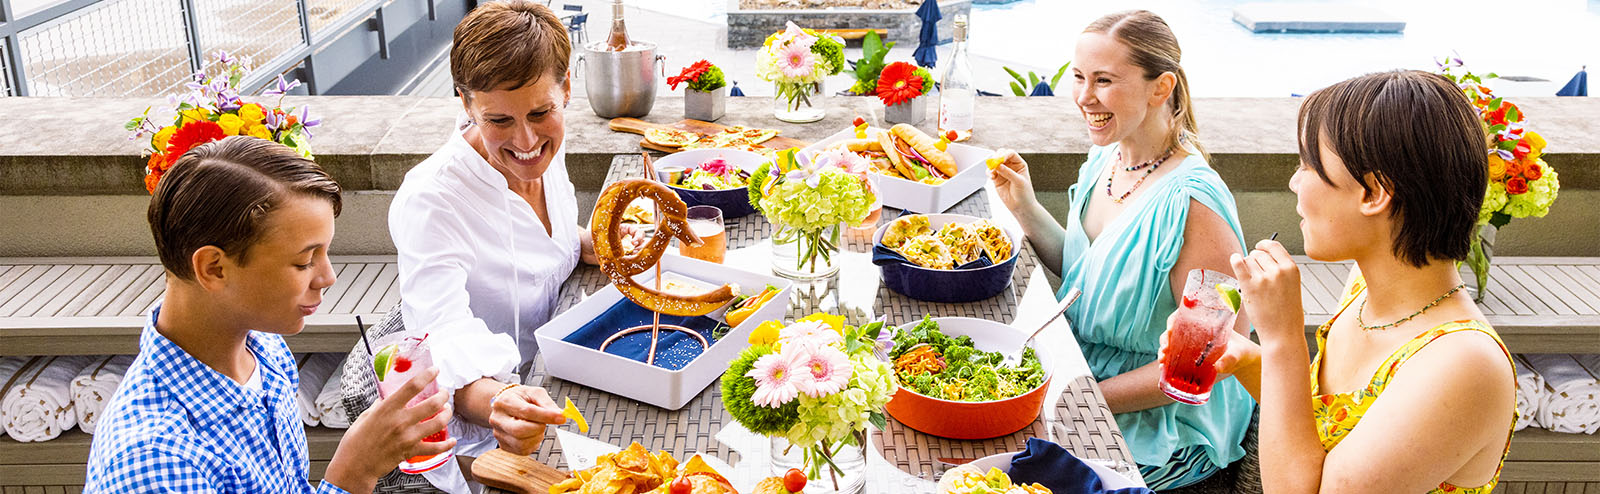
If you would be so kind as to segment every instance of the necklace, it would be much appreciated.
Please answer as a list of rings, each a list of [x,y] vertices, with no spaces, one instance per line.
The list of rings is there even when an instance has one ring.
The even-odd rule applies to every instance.
[[[1138,165],[1125,167],[1125,171],[1136,171],[1144,168],[1145,171],[1128,190],[1119,196],[1113,194],[1111,188],[1114,178],[1114,174],[1108,176],[1105,190],[1107,196],[1111,198],[1114,203],[1122,204],[1136,189],[1168,159],[1173,155],[1174,150],[1170,147],[1165,153],[1158,157],[1144,162]],[[1117,162],[1122,163],[1122,156],[1120,151],[1117,152]]]
[[[1380,325],[1370,326],[1366,325],[1362,317],[1365,307],[1367,299],[1363,298],[1357,313],[1357,324],[1365,331],[1369,331],[1382,330],[1394,327],[1404,323],[1420,315],[1452,295],[1466,286],[1463,283],[1456,286],[1415,312],[1396,321],[1391,323]]]

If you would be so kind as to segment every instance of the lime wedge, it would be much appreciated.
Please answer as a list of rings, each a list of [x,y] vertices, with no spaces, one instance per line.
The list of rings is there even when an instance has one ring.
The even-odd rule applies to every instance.
[[[391,344],[381,348],[374,357],[374,371],[378,380],[380,381],[384,380],[386,373],[391,367],[390,362],[398,349],[396,345]]]
[[[1236,287],[1223,283],[1216,284],[1216,289],[1224,303],[1235,312],[1239,311],[1242,301],[1240,293]]]
[[[586,420],[575,406],[568,396],[568,398],[564,398],[565,404],[562,415],[576,422],[581,434],[587,434],[589,427]]]

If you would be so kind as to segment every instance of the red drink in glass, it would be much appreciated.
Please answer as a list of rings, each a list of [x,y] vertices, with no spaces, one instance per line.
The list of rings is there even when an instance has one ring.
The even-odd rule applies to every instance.
[[[1168,396],[1179,402],[1194,405],[1206,403],[1217,378],[1215,364],[1225,351],[1237,314],[1222,298],[1216,287],[1219,283],[1233,285],[1237,283],[1233,278],[1216,271],[1197,269],[1189,272],[1182,298],[1179,302],[1168,333],[1167,352],[1162,361],[1162,376],[1160,387]]]
[[[432,366],[431,357],[425,334],[419,337],[402,334],[396,335],[402,338],[398,343],[381,344],[374,359],[374,366],[380,396],[387,397],[411,380],[411,378]],[[436,455],[411,457],[399,465],[401,472],[409,474],[419,474],[437,468],[453,457],[453,452],[447,451]],[[438,389],[435,383],[430,383],[407,403],[407,407],[413,406],[437,393]],[[448,438],[447,428],[425,437],[424,442],[442,442]]]

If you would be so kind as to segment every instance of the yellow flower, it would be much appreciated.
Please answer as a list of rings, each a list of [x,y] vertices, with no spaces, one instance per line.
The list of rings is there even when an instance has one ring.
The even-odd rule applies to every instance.
[[[785,326],[779,321],[773,320],[763,322],[753,330],[748,340],[751,345],[770,345],[774,344],[778,341],[780,330]]]
[[[249,126],[245,132],[245,134],[251,136],[267,140],[272,140],[272,134],[263,124],[255,124]]]
[[[824,323],[842,334],[844,326],[845,318],[843,315],[834,315],[823,313],[816,313],[798,320],[795,322],[809,322],[814,321]]]
[[[179,125],[191,122],[205,120],[210,120],[210,111],[203,108],[195,108],[181,112],[181,119]]]
[[[1538,160],[1541,156],[1543,148],[1548,144],[1539,133],[1529,131],[1525,134],[1523,139],[1529,147],[1530,151],[1527,156],[1528,160],[1533,161]]]
[[[218,118],[217,123],[223,130],[229,136],[239,135],[240,131],[246,126],[246,122],[237,115],[229,113],[230,114],[223,114]]]
[[[1490,181],[1498,181],[1506,174],[1507,163],[1496,153],[1491,152],[1488,156],[1488,172]]]
[[[251,103],[242,106],[238,111],[238,116],[249,124],[257,124],[263,122],[266,114],[263,108],[259,104]]]
[[[159,130],[154,136],[152,140],[152,146],[159,152],[165,152],[168,143],[170,139],[177,130],[177,126],[170,125]]]

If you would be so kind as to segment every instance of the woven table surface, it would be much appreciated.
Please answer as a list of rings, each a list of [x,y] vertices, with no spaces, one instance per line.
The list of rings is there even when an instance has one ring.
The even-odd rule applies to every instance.
[[[1061,391],[1058,399],[1029,428],[1001,438],[973,441],[943,439],[911,430],[891,418],[885,430],[872,432],[866,493],[933,492],[937,478],[949,466],[938,462],[940,458],[976,459],[989,455],[1022,450],[1028,437],[1048,438],[1081,458],[1100,461],[1126,474],[1134,468],[1128,448],[1096,384],[1083,368],[1075,375],[1056,374],[1068,382],[1052,384]],[[752,434],[732,421],[722,404],[720,390],[715,381],[680,410],[667,410],[545,375],[541,358],[528,373],[527,384],[545,387],[553,398],[570,397],[592,424],[587,438],[624,447],[635,440],[651,450],[667,450],[680,460],[701,452],[735,466],[731,477],[765,475],[769,463],[767,439]],[[913,300],[893,292],[880,282],[877,267],[870,263],[872,229],[850,229],[841,235],[838,276],[813,285],[797,284],[788,314],[792,319],[820,311],[846,315],[852,325],[864,323],[884,315],[893,326],[919,320],[923,315],[976,317],[1010,324],[1016,322],[1025,290],[1045,290],[1045,295],[1031,294],[1030,301],[1049,295],[1035,254],[1027,242],[1018,242],[1019,256],[1011,285],[999,295],[973,303],[945,304]],[[725,221],[729,250],[724,263],[760,272],[770,270],[770,225],[759,213]],[[556,311],[562,312],[609,283],[595,266],[580,265],[563,286]],[[980,190],[945,212],[990,218],[992,191]],[[623,177],[643,177],[642,156],[622,155],[614,158],[605,185]],[[533,457],[558,468],[567,468],[559,441],[545,440]],[[886,223],[901,213],[886,207],[879,224]],[[1027,313],[1043,311],[1035,302]],[[1074,341],[1070,350],[1080,362]],[[1041,323],[1043,316],[1030,319]]]

